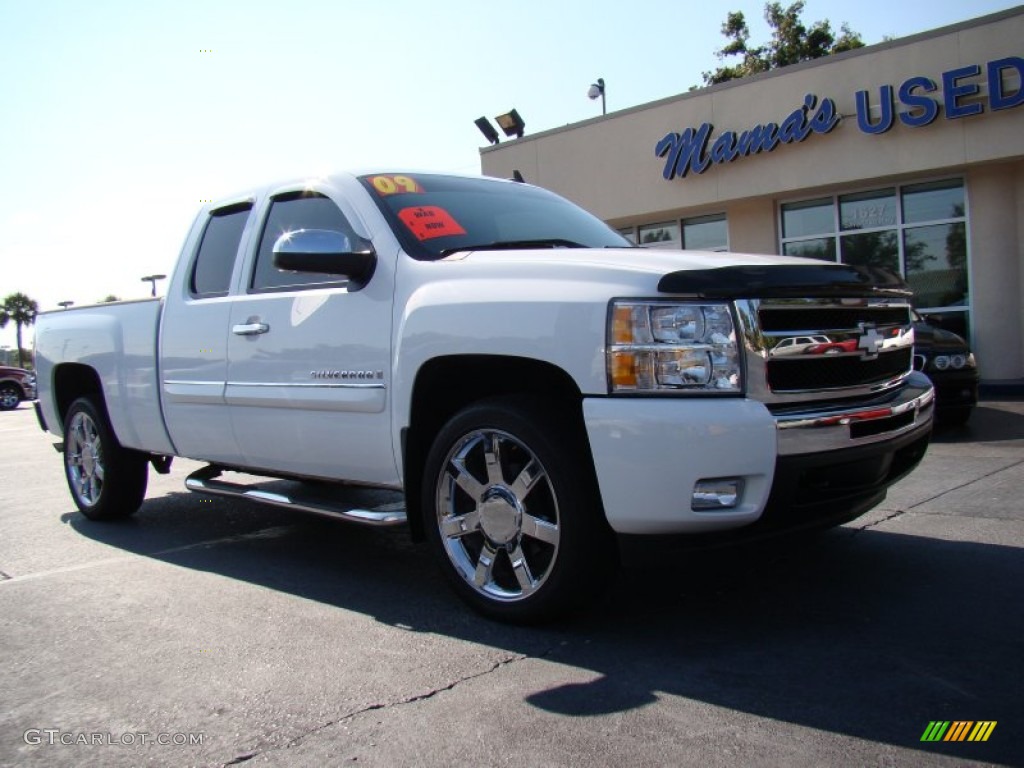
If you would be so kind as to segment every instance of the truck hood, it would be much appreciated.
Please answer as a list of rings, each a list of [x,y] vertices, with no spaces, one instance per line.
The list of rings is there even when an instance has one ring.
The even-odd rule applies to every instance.
[[[487,250],[460,252],[447,257],[444,261],[465,261],[475,264],[488,263],[503,264],[583,266],[659,275],[681,270],[703,270],[712,267],[741,266],[763,266],[782,263],[821,264],[817,260],[803,258],[732,253],[632,248],[545,248],[522,250]]]
[[[589,271],[591,280],[599,275],[627,281],[641,277],[644,284],[655,278],[657,292],[709,298],[793,298],[807,296],[856,296],[908,298],[911,294],[907,286],[899,277],[884,270],[823,262],[815,259],[769,255],[692,251],[675,251],[635,248],[629,249],[588,249],[558,248],[550,249],[469,251],[451,255],[444,261],[463,261],[481,270],[491,265],[500,272],[521,267],[536,275],[542,270],[565,273]]]

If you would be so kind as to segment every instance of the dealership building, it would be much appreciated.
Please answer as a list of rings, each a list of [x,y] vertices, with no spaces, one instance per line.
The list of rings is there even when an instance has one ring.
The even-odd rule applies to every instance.
[[[641,246],[808,256],[829,261],[887,267],[902,274],[915,292],[915,304],[924,314],[941,316],[941,325],[971,338],[984,384],[1017,386],[1024,382],[1024,93],[1024,5],[1014,9],[916,35],[694,91],[481,149],[482,172],[508,178],[515,172],[584,206]]]

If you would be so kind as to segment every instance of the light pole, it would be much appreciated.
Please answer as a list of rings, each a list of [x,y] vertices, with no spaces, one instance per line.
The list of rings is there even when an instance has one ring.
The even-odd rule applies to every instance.
[[[156,298],[156,281],[165,279],[167,275],[161,274],[153,274],[141,278],[141,281],[151,283],[151,296]]]
[[[602,103],[602,115],[606,114],[605,87],[605,82],[602,78],[598,78],[596,82],[590,85],[587,94],[591,100],[595,100],[600,96]]]
[[[69,300],[65,300],[56,303],[65,310],[76,302]]]

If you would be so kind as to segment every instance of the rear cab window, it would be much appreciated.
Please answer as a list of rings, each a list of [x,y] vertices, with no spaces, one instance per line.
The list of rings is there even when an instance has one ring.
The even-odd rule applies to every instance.
[[[253,205],[247,202],[211,211],[203,233],[189,277],[189,291],[193,298],[212,298],[228,295],[231,278],[243,232]]]

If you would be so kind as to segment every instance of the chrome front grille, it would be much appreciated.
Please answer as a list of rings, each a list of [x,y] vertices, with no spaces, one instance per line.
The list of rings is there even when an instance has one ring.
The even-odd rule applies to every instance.
[[[818,359],[768,360],[766,373],[769,389],[774,392],[795,392],[811,390],[830,390],[871,385],[889,381],[904,374],[910,369],[911,349],[904,349],[882,354],[871,360],[864,360],[860,355],[828,356]]]
[[[748,388],[750,395],[767,403],[779,403],[838,398],[875,393],[898,385],[912,370],[913,333],[908,305],[901,300],[851,299],[785,299],[781,300],[746,300],[737,302],[737,310],[745,338]]]

